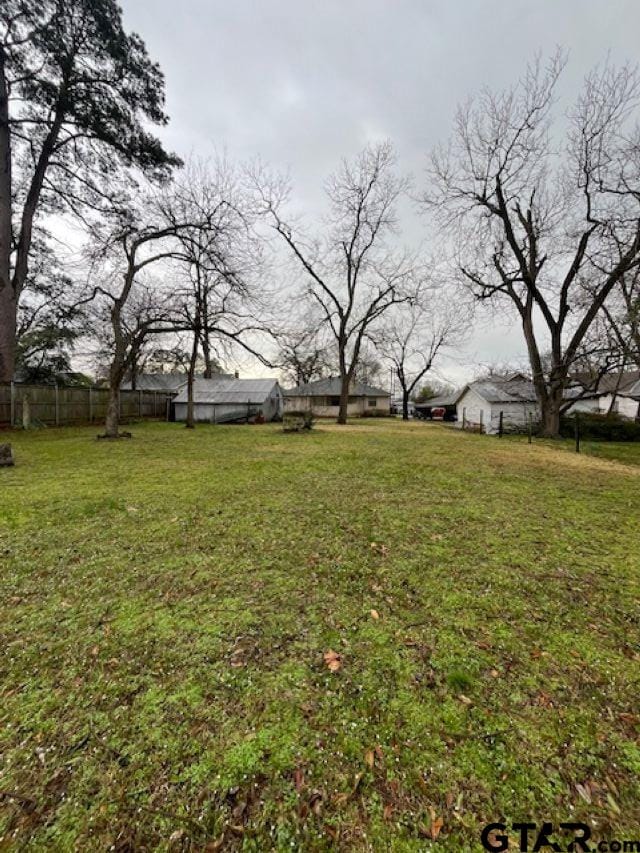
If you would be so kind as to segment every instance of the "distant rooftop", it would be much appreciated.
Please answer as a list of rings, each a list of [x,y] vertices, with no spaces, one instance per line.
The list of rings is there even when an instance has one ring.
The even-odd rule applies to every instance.
[[[312,382],[303,384],[284,391],[284,395],[288,397],[313,396],[339,396],[341,392],[341,381],[340,377],[329,377]],[[352,396],[389,397],[390,393],[381,388],[360,382],[353,382],[350,387],[349,394]]]

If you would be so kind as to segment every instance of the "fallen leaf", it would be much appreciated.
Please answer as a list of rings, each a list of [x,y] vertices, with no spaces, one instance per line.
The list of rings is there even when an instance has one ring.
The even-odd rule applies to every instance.
[[[472,703],[472,699],[463,694],[459,694],[458,698],[463,704],[467,705],[471,705]]]
[[[391,819],[393,811],[393,806],[390,804],[386,804],[383,809],[383,820],[388,821]]]
[[[443,826],[444,821],[441,817],[437,817],[434,809],[431,806],[430,810],[431,820],[430,832],[430,836],[433,841],[437,840],[438,837]]]
[[[296,791],[300,792],[304,786],[304,773],[302,769],[298,768],[294,772],[294,784]]]
[[[371,617],[375,620],[377,620],[380,618],[379,615],[378,611],[374,609],[371,609],[370,612]]]
[[[491,669],[490,671],[490,675],[494,678],[500,677],[499,676],[499,671],[496,669]]]
[[[330,649],[322,655],[329,670],[334,673],[340,670],[342,666],[342,656],[336,652]]]
[[[375,754],[373,750],[368,750],[365,754],[365,762],[370,769],[373,769],[375,762]]]
[[[591,793],[587,786],[576,782],[575,786],[576,790],[581,797],[590,805],[592,801]]]
[[[611,793],[607,793],[606,798],[607,802],[610,807],[617,815],[621,815],[621,810]]]
[[[91,650],[91,655],[94,657],[98,656],[99,652],[99,647],[96,645],[94,645]]]
[[[323,795],[318,791],[314,791],[311,796],[309,800],[309,806],[311,810],[315,815],[319,815],[322,809],[322,805]]]
[[[380,762],[384,759],[384,754],[382,749],[380,745],[376,745],[374,749],[376,755]]]

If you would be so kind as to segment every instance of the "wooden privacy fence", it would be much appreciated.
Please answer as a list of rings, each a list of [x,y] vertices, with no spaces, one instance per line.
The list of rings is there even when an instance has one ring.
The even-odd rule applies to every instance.
[[[61,426],[103,421],[106,415],[109,395],[108,389],[103,388],[27,385],[16,383],[0,384],[0,426],[21,426],[23,422],[24,401],[27,396],[31,423]],[[120,420],[167,418],[171,397],[163,391],[120,391]]]

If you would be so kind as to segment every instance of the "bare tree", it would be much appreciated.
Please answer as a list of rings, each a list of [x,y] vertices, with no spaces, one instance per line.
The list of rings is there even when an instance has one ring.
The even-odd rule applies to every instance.
[[[609,332],[612,348],[617,349],[620,355],[620,359],[630,366],[640,370],[640,265],[620,277],[620,288],[615,291],[612,298],[603,304],[602,310]]]
[[[409,401],[431,370],[436,360],[449,347],[456,343],[468,322],[458,306],[427,290],[411,306],[403,306],[394,312],[386,324],[378,345],[379,351],[391,366],[402,393],[402,414],[404,421],[409,419]]]
[[[281,371],[283,380],[294,385],[305,384],[321,378],[332,370],[327,350],[328,343],[321,318],[314,315],[312,306],[307,306],[309,310],[304,317],[296,318],[293,322],[289,320],[288,328],[275,333],[278,349],[277,361]]]
[[[567,116],[568,126],[552,134],[556,91],[566,62],[560,50],[544,68],[538,59],[515,88],[496,94],[486,90],[458,110],[451,145],[434,153],[431,163],[432,186],[423,201],[438,213],[440,222],[450,234],[456,229],[458,264],[462,275],[478,299],[515,307],[522,326],[545,435],[557,437],[564,393],[575,358],[593,322],[612,293],[640,265],[640,129],[632,124],[640,90],[638,71],[626,66],[618,70],[607,65],[590,73],[575,104]],[[585,304],[582,291],[584,282],[589,281],[591,297]],[[552,353],[548,370],[543,367],[543,354],[548,349]]]
[[[409,187],[407,181],[396,174],[394,153],[389,143],[368,146],[353,162],[343,161],[338,171],[327,180],[326,188],[329,204],[329,212],[322,237],[312,242],[294,231],[284,218],[282,210],[288,192],[281,182],[271,180],[263,174],[254,174],[253,178],[266,216],[305,275],[308,294],[318,307],[335,344],[341,382],[338,424],[345,424],[347,419],[349,387],[354,379],[364,340],[392,306],[412,299],[413,275],[413,259],[389,246],[389,240],[397,231],[396,204]]]
[[[206,214],[196,220],[179,220],[166,214],[170,207],[165,197],[151,190],[126,216],[116,215],[113,221],[97,225],[93,230],[93,277],[101,279],[102,283],[94,287],[86,301],[96,300],[95,307],[96,314],[106,320],[108,329],[106,336],[110,345],[109,387],[110,393],[105,424],[105,438],[117,438],[119,434],[119,390],[124,377],[148,335],[153,332],[168,331],[174,305],[165,293],[161,293],[158,280],[149,277],[150,269],[175,261],[187,263],[180,239],[182,234],[193,228],[206,229],[210,223]]]
[[[207,222],[205,229],[197,224],[181,229],[178,236],[182,254],[181,275],[177,283],[175,329],[190,332],[192,339],[187,386],[187,428],[194,428],[194,378],[200,350],[204,359],[204,377],[211,379],[221,346],[238,346],[268,365],[255,343],[256,336],[264,333],[266,327],[261,318],[265,304],[254,284],[262,267],[262,243],[254,231],[255,210],[236,169],[222,157],[210,162],[191,161],[176,182],[165,217],[177,224],[189,220],[194,223]]]

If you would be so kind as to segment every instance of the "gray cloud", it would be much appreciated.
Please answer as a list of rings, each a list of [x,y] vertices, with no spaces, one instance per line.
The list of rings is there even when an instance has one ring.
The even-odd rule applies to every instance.
[[[559,43],[570,50],[570,64],[564,79],[565,90],[576,91],[586,71],[610,52],[614,61],[636,60],[640,18],[640,1],[631,0],[402,0],[184,0],[123,0],[125,24],[143,36],[153,57],[159,61],[167,78],[167,107],[172,122],[162,133],[167,145],[184,155],[226,148],[234,158],[243,159],[258,155],[278,168],[291,168],[296,206],[313,216],[321,212],[323,179],[341,157],[352,155],[370,139],[389,136],[397,147],[401,168],[421,181],[428,151],[435,143],[448,137],[456,104],[483,85],[500,88],[514,82],[536,50],[549,54]],[[518,329],[496,328],[494,333],[485,327],[477,330],[468,348],[468,361],[494,361],[522,355],[524,350]],[[407,240],[415,242],[424,237],[424,224],[408,210],[403,222]],[[451,364],[451,377],[459,378],[466,370]]]

